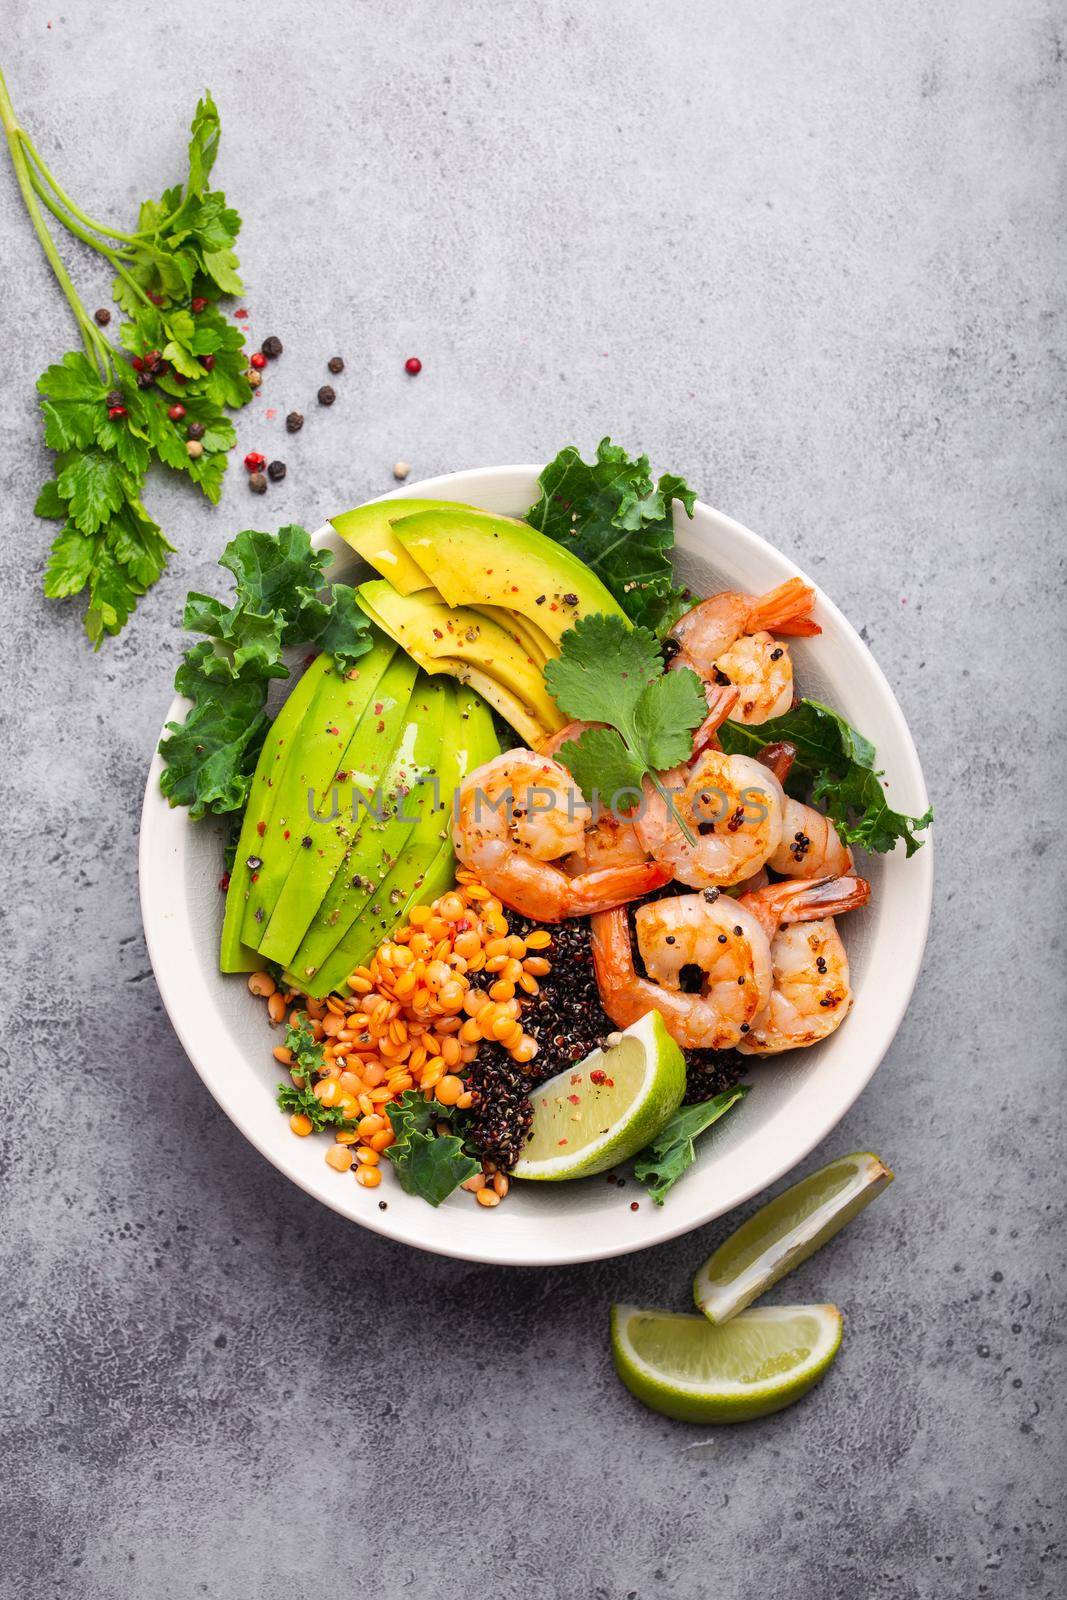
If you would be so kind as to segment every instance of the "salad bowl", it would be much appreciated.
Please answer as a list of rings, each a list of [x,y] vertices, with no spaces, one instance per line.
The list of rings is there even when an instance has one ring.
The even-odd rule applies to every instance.
[[[902,845],[886,856],[861,856],[861,869],[872,885],[871,903],[848,917],[846,936],[855,999],[845,1026],[811,1049],[752,1062],[745,1078],[754,1088],[735,1112],[701,1140],[696,1163],[659,1208],[632,1182],[622,1190],[595,1178],[560,1184],[514,1182],[506,1205],[490,1210],[469,1204],[470,1196],[456,1192],[435,1209],[388,1181],[375,1191],[345,1181],[324,1162],[318,1140],[294,1138],[274,1101],[280,1071],[271,1058],[272,1035],[262,1008],[241,979],[217,971],[223,896],[217,890],[226,829],[214,818],[192,823],[183,810],[171,808],[160,790],[161,758],[157,752],[149,769],[140,833],[140,892],[147,947],[164,1006],[191,1062],[215,1100],[257,1150],[305,1191],[354,1222],[412,1246],[464,1260],[541,1267],[611,1257],[649,1247],[705,1224],[764,1190],[801,1161],[835,1126],[872,1078],[904,1017],[920,968],[929,923],[932,889],[932,845],[907,859]],[[817,589],[821,636],[791,642],[798,679],[807,695],[831,705],[873,742],[893,806],[916,815],[926,811],[927,795],[916,750],[891,688],[856,631],[828,597]],[[760,594],[798,574],[794,564],[759,536],[698,500],[692,520],[675,506],[675,570],[697,595],[727,589]],[[498,514],[519,515],[538,497],[538,466],[504,466],[460,472],[397,488],[382,499],[420,497],[469,503]],[[363,564],[328,524],[313,540],[334,553],[329,577],[350,581]],[[166,720],[181,720],[187,704],[177,697]]]

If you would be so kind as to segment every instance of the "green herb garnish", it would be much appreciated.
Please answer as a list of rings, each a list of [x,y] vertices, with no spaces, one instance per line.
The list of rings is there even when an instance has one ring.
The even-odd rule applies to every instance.
[[[439,1134],[434,1131],[437,1123],[444,1118],[454,1123],[456,1115],[455,1108],[447,1108],[434,1100],[426,1101],[418,1090],[407,1090],[398,1103],[388,1103],[386,1108],[396,1139],[385,1152],[395,1169],[402,1188],[408,1193],[419,1196],[435,1207],[467,1179],[481,1170],[480,1163],[464,1152],[463,1141],[457,1134]]]
[[[914,833],[930,825],[933,808],[917,819],[891,809],[877,769],[875,747],[833,710],[808,698],[782,716],[752,727],[728,720],[719,730],[718,738],[726,752],[756,755],[769,743],[787,741],[796,748],[796,757],[785,787],[798,798],[822,803],[843,841],[876,852],[888,852],[902,839],[908,858],[924,843]]]
[[[614,812],[630,809],[640,800],[643,780],[647,775],[669,800],[657,774],[691,758],[694,733],[707,714],[705,692],[698,676],[688,668],[667,672],[655,636],[645,627],[630,628],[617,616],[597,614],[583,618],[562,635],[560,656],[545,666],[545,681],[565,716],[609,726],[587,729],[578,739],[564,743],[557,754],[591,805],[598,799]]]
[[[50,266],[74,313],[85,349],[65,355],[37,380],[46,445],[56,453],[54,472],[35,502],[37,515],[63,524],[52,545],[44,579],[45,594],[59,600],[87,592],[86,631],[95,648],[122,629],[140,597],[159,578],[173,548],[141,501],[148,468],[154,461],[186,474],[214,504],[236,434],[224,408],[239,408],[251,400],[243,333],[217,309],[218,298],[243,292],[234,246],[241,218],[208,183],[219,144],[219,117],[209,94],[199,102],[191,127],[186,181],[141,206],[136,229],[126,231],[92,221],[62,189],[18,120],[0,75],[0,117],[24,202]],[[115,274],[113,296],[130,318],[118,327],[119,341],[138,366],[125,361],[83,304],[52,239],[45,213],[107,260]],[[199,438],[190,455],[189,424],[199,424]],[[185,414],[171,418],[167,410],[177,404]]]
[[[313,1131],[320,1132],[328,1128],[354,1128],[359,1120],[347,1117],[339,1106],[326,1107],[314,1093],[315,1080],[322,1074],[325,1063],[323,1046],[315,1040],[306,1015],[302,1013],[297,1023],[288,1025],[284,1042],[294,1056],[290,1071],[302,1079],[300,1087],[290,1084],[278,1084],[276,1097],[279,1108],[287,1113],[306,1115],[311,1122]]]
[[[187,596],[183,627],[208,637],[188,650],[175,676],[175,689],[194,703],[183,724],[170,723],[159,749],[167,764],[159,782],[171,804],[188,806],[192,817],[240,812],[246,803],[258,756],[269,722],[264,708],[270,680],[289,676],[282,655],[283,647],[303,642],[328,650],[343,671],[371,647],[370,624],[354,602],[352,587],[338,583],[324,590],[324,572],[332,555],[312,549],[309,534],[300,526],[288,525],[273,535],[251,529],[238,534],[225,549],[219,563],[236,578],[232,604],[193,591]]]
[[[637,1157],[634,1167],[634,1176],[649,1189],[650,1196],[657,1205],[662,1205],[666,1194],[696,1159],[695,1142],[698,1136],[724,1115],[748,1093],[748,1086],[739,1085],[706,1101],[683,1107],[674,1115],[648,1147]]]
[[[624,449],[605,437],[598,446],[595,463],[586,464],[575,446],[565,447],[540,475],[541,497],[524,519],[541,532],[564,545],[594,571],[633,621],[645,626],[661,637],[689,607],[685,590],[675,586],[670,554],[674,543],[672,504],[677,499],[691,518],[696,497],[683,478],[667,473],[654,482],[646,455],[632,460]]]

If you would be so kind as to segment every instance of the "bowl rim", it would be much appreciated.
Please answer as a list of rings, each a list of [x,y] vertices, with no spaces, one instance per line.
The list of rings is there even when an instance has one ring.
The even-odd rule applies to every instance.
[[[891,1046],[909,1006],[922,965],[930,925],[933,885],[933,829],[927,830],[923,847],[908,862],[915,932],[920,933],[899,956],[904,979],[893,1014],[882,1022],[879,1043],[865,1052],[865,1070],[851,1078],[829,1117],[813,1118],[795,1147],[735,1192],[724,1205],[713,1200],[697,1216],[687,1215],[672,1222],[669,1208],[654,1208],[658,1224],[652,1237],[621,1237],[600,1245],[587,1233],[584,1245],[549,1249],[531,1245],[525,1235],[501,1251],[493,1229],[485,1228],[485,1249],[450,1246],[446,1240],[420,1238],[417,1226],[405,1222],[401,1208],[387,1213],[375,1208],[357,1216],[345,1205],[342,1193],[319,1188],[259,1134],[240,1097],[226,1095],[224,1074],[202,1057],[185,1022],[178,977],[165,960],[162,916],[167,893],[154,864],[168,823],[189,827],[187,815],[167,803],[158,785],[163,763],[157,748],[150,763],[140,817],[138,857],[140,907],[147,950],[166,1014],[193,1068],[223,1112],[260,1154],[306,1193],[346,1219],[394,1241],[452,1259],[501,1266],[562,1266],[618,1257],[662,1244],[705,1225],[761,1194],[793,1170],[833,1131],[867,1086]],[[930,804],[918,754],[906,720],[887,678],[858,632],[821,587],[769,541],[698,498],[695,508],[714,518],[747,553],[787,561],[791,571],[816,590],[820,609],[863,655],[899,742],[906,770],[897,772],[918,795],[922,811]],[[537,479],[544,465],[518,464],[465,469],[402,485],[361,504],[412,497],[447,497],[461,479],[464,497],[476,498],[477,488],[519,476]],[[163,723],[181,719],[189,702],[175,694]],[[337,536],[328,521],[311,536],[316,545]]]

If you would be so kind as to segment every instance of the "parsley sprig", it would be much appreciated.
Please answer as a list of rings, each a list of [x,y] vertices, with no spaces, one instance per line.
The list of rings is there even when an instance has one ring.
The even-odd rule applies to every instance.
[[[243,292],[234,246],[241,218],[208,183],[219,145],[220,119],[209,93],[198,103],[191,127],[186,181],[141,206],[136,229],[128,231],[95,221],[64,191],[18,120],[0,74],[0,115],[22,197],[47,259],[76,319],[84,347],[48,367],[37,383],[46,445],[56,454],[54,475],[41,490],[34,509],[39,516],[63,523],[52,545],[44,579],[45,595],[56,600],[86,594],[85,628],[95,648],[122,629],[143,593],[160,577],[173,548],[142,501],[146,475],[153,461],[184,474],[215,504],[236,432],[226,412],[250,401],[243,334],[217,310],[218,298]],[[118,329],[120,343],[141,368],[125,360],[88,313],[56,248],[45,214],[104,258],[114,271],[113,296],[129,318]],[[190,422],[202,426],[201,453],[188,454],[185,431]],[[175,422],[166,413],[177,400],[186,417]]]

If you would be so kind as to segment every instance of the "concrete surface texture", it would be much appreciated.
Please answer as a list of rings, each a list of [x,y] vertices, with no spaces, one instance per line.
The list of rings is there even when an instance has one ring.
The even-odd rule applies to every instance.
[[[46,604],[39,589],[48,531],[30,512],[47,467],[32,384],[76,338],[5,167],[1,173],[3,769],[7,790],[0,1296],[5,1350],[0,1590],[5,1597],[293,1599],[350,1593],[638,1600],[1052,1595],[1061,1581],[1060,1356],[1062,1061],[1063,748],[1055,682],[1063,660],[1063,200],[1058,149],[1067,34],[1046,0],[621,3],[351,3],[78,7],[24,0],[5,14],[3,64],[18,108],[61,178],[91,211],[121,221],[181,171],[185,129],[199,90],[210,83],[224,118],[218,177],[246,220],[241,242],[253,338],[278,333],[286,354],[238,425],[240,445],[286,458],[288,478],[254,501],[237,465],[215,511],[174,482],[152,481],[149,499],[179,551],[123,636],[92,657],[75,608]],[[212,588],[221,545],[240,526],[307,522],[387,489],[398,456],[420,477],[465,465],[535,460],[611,431],[795,556],[864,629],[912,724],[938,811],[938,901],[923,979],[894,1048],[869,1090],[817,1155],[873,1147],[898,1170],[897,1185],[777,1297],[836,1300],[848,1318],[844,1350],[829,1380],[800,1407],[758,1425],[703,1433],[644,1413],[615,1382],[606,1322],[613,1299],[685,1307],[691,1270],[738,1216],[638,1258],[555,1272],[498,1272],[425,1257],[345,1225],[268,1167],[208,1099],[163,1014],[141,938],[134,853],[144,775],[183,643],[178,614],[187,588]],[[67,251],[89,306],[107,301],[107,273]],[[313,404],[333,353],[347,362],[331,412]],[[294,405],[309,415],[296,440],[281,425]]]

